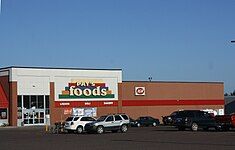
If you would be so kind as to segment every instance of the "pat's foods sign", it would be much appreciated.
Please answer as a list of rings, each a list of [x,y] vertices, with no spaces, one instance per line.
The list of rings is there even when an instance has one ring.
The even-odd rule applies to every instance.
[[[59,99],[64,99],[89,98],[114,98],[114,94],[111,92],[113,91],[108,88],[105,83],[99,83],[78,81],[78,82],[73,83],[69,83],[65,88],[66,89],[61,92],[63,93],[59,95]]]
[[[96,100],[117,100],[117,83],[111,81],[107,79],[105,81],[101,79],[71,79],[70,81],[65,84],[62,88],[61,87],[59,92],[58,90],[57,98],[56,100],[70,101],[74,101],[91,100],[91,101]]]

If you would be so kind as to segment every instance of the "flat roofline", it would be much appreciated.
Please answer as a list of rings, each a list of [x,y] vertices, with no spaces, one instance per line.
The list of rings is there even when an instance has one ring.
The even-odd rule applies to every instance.
[[[203,83],[218,84],[224,84],[224,82],[218,82],[214,81],[216,82],[210,81],[211,82],[207,81],[197,81],[199,82],[195,81],[121,81],[124,82],[133,82],[142,83],[140,82],[145,83]]]
[[[14,68],[27,69],[56,69],[60,70],[58,69],[67,70],[97,70],[112,71],[122,71],[122,69],[115,69],[117,68],[113,69],[101,69],[87,68],[82,68],[68,67],[30,67],[16,66],[10,66],[8,67],[0,68],[0,71],[3,70]]]

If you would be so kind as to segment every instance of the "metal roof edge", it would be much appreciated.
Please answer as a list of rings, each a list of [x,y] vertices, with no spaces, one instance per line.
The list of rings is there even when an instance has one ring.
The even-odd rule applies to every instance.
[[[214,81],[121,81],[124,82],[134,82],[141,83],[139,82],[148,83],[205,83],[220,84],[224,84],[224,82]]]
[[[0,68],[0,70],[5,70],[13,68],[28,69],[55,69],[70,70],[97,70],[112,71],[121,71],[123,70],[118,68],[116,69],[102,69],[86,68],[77,68],[73,67],[75,68],[71,67],[38,67],[40,66],[31,67],[25,66],[27,67],[19,66],[8,66],[10,67],[6,67]]]

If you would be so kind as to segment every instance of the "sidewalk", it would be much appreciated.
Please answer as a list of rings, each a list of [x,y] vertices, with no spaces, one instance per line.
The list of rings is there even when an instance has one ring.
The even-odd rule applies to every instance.
[[[45,129],[45,125],[41,125],[43,126],[2,126],[1,125],[0,130],[4,130],[17,129],[33,130],[37,129],[38,131],[38,129],[42,130],[43,129],[44,130]]]

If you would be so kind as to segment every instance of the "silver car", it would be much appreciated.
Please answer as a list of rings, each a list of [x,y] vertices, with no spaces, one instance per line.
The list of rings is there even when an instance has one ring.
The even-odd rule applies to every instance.
[[[85,126],[85,130],[88,132],[97,132],[99,134],[104,133],[106,131],[118,132],[119,130],[124,133],[127,132],[128,128],[130,123],[129,116],[125,114],[111,114],[113,115],[108,115],[102,116],[94,122],[90,123],[87,123]]]

